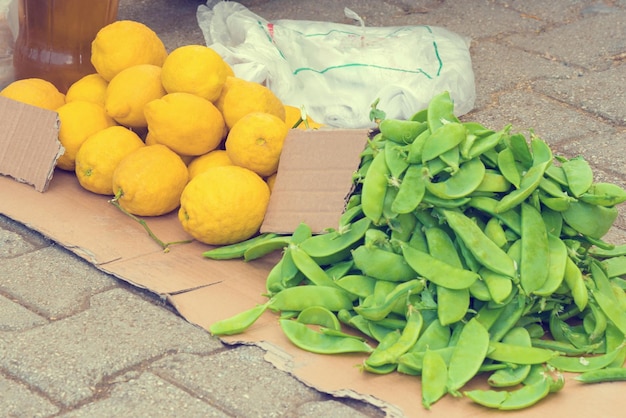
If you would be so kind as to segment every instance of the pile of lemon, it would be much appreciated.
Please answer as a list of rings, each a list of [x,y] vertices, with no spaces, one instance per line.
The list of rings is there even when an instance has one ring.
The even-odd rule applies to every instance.
[[[236,77],[227,63],[211,48],[200,45],[184,45],[169,53],[156,33],[141,22],[122,19],[101,29],[92,44],[91,60],[96,72],[76,81],[64,95],[47,80],[36,78],[15,81],[1,91],[0,95],[58,112],[60,122],[59,139],[65,150],[57,162],[58,169],[74,171],[81,186],[92,193],[114,196],[120,207],[134,216],[160,216],[178,209],[178,217],[184,230],[199,241],[213,245],[231,244],[249,238],[257,232],[264,218],[284,141],[289,130],[302,115],[297,108],[285,105],[265,86]],[[313,121],[308,120],[308,127],[319,127]]]

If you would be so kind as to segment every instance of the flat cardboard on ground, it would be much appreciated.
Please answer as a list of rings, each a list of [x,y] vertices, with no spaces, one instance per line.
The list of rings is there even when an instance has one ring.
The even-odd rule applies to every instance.
[[[134,285],[142,287],[168,299],[186,320],[206,329],[215,321],[225,318],[266,301],[264,296],[266,276],[281,254],[274,254],[248,263],[238,260],[219,261],[206,259],[201,254],[211,247],[198,243],[175,245],[166,253],[150,238],[140,225],[108,203],[109,198],[82,190],[73,173],[56,170],[45,193],[5,175],[0,177],[0,213],[18,221],[52,239],[100,269]],[[488,417],[502,414],[472,404],[468,399],[446,396],[428,411],[421,406],[420,383],[419,378],[399,374],[379,375],[362,372],[358,366],[365,357],[360,355],[317,355],[295,348],[285,337],[279,327],[275,313],[267,312],[244,334],[222,338],[228,344],[255,344],[267,350],[266,358],[279,368],[290,373],[305,383],[327,393],[366,400],[384,409],[389,416]],[[623,395],[625,384],[619,383],[584,386],[568,377],[565,388],[529,409],[506,413],[516,417],[552,416],[557,417],[616,416],[626,405]],[[288,140],[282,167],[289,167],[292,153],[319,158],[309,178],[325,179],[332,182],[335,168],[342,172],[352,170],[366,139],[359,145],[360,132],[354,137],[344,131],[320,131],[302,136],[303,140]],[[8,150],[14,152],[15,142],[27,137],[27,141],[17,145],[18,152],[57,146],[50,136],[27,136],[22,134],[34,124],[48,123],[48,129],[55,129],[56,119],[39,119],[39,112],[31,110],[16,110],[11,106],[0,107],[3,126],[15,126],[16,136],[0,135],[0,172],[6,173],[5,167],[17,165],[7,155]],[[188,239],[173,213],[162,217],[146,219],[151,228],[165,242]],[[51,153],[46,161],[43,157],[37,164],[26,159],[22,161],[27,175],[42,171],[38,164],[45,164],[45,171],[51,171],[57,156]],[[288,197],[290,188],[285,171],[277,179],[283,193]],[[486,387],[484,380],[476,378],[466,388]],[[354,141],[341,156],[337,150],[346,141]],[[307,219],[294,213],[287,216],[298,221]],[[325,167],[324,161],[333,162],[331,167]],[[335,194],[341,200],[346,197],[339,192]],[[308,187],[315,187],[317,182],[312,182]],[[345,156],[345,167],[340,163]]]

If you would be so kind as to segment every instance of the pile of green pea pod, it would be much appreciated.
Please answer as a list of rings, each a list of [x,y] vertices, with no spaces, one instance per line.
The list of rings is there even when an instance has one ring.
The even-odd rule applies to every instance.
[[[373,104],[372,117],[380,128],[373,132],[354,177],[354,188],[338,226],[317,236],[303,223],[290,235],[263,234],[247,241],[207,251],[203,255],[212,259],[242,258],[248,262],[278,250],[283,255],[266,277],[267,302],[211,325],[210,332],[218,336],[245,332],[267,309],[280,313],[279,325],[291,342],[302,349],[321,354],[366,353],[361,369],[373,373],[403,373],[421,377],[422,403],[427,409],[445,395],[464,396],[485,407],[506,410],[526,408],[564,387],[563,372],[578,373],[576,379],[586,383],[626,380],[626,279],[626,245],[611,245],[602,239],[619,215],[615,206],[626,200],[626,191],[615,184],[596,182],[589,164],[581,157],[568,159],[553,155],[549,146],[532,132],[529,138],[506,127],[496,132],[475,122],[462,122],[453,115],[453,104],[447,91],[433,98],[427,107],[407,120],[387,119]],[[467,382],[484,372],[491,389],[463,390]]]

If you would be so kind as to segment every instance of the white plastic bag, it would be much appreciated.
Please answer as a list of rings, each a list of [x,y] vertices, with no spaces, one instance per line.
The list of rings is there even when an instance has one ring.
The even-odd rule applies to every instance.
[[[425,108],[433,96],[447,90],[454,101],[457,116],[468,112],[474,107],[475,93],[474,77],[469,50],[469,40],[443,28],[427,26],[365,27],[355,13],[346,8],[346,15],[361,22],[360,26],[335,23],[291,20],[267,21],[237,2],[221,1],[210,7],[213,2],[198,6],[197,18],[207,45],[217,51],[232,67],[237,77],[265,84],[286,104],[298,107],[304,106],[308,114],[315,120],[328,126],[340,128],[366,128],[374,126],[369,117],[372,103],[379,99],[378,107],[391,118],[408,118],[418,110]]]

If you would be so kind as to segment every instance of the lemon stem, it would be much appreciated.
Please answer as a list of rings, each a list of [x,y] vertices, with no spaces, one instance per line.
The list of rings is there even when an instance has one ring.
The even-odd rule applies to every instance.
[[[157,237],[148,225],[146,221],[138,217],[124,209],[119,203],[118,199],[119,200],[123,194],[121,188],[116,194],[114,198],[108,201],[113,205],[118,208],[121,212],[125,214],[140,224],[148,234],[152,240],[156,242],[166,253],[170,251],[170,246],[178,244],[183,244],[192,242],[192,240],[188,240],[176,241],[166,243]]]

